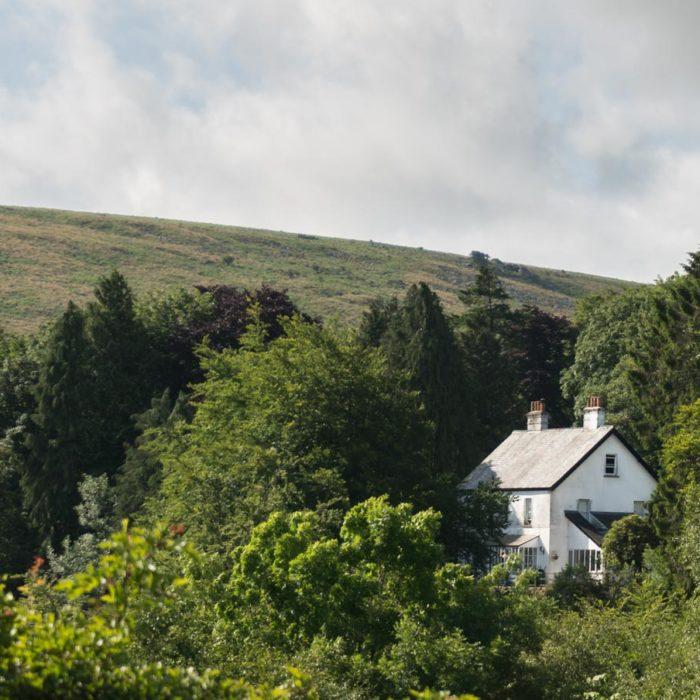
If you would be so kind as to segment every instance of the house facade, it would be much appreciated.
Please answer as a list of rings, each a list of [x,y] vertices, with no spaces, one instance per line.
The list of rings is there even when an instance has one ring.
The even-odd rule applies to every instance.
[[[462,489],[472,489],[482,482],[494,481],[511,495],[508,525],[500,542],[494,544],[494,562],[519,552],[526,567],[542,570],[549,581],[568,564],[585,566],[593,575],[601,575],[604,570],[601,547],[604,535],[614,521],[631,513],[643,514],[656,484],[654,474],[615,427],[605,424],[605,412],[598,397],[591,397],[585,410],[582,427],[551,429],[543,401],[534,401],[527,416],[527,430],[515,431],[480,464],[472,472],[462,484]]]

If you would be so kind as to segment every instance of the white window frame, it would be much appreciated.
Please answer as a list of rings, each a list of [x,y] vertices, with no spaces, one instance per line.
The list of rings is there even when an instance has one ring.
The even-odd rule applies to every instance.
[[[603,567],[602,550],[582,549],[569,549],[568,554],[568,562],[570,566],[582,566],[591,573],[596,573],[601,571]]]
[[[538,557],[538,547],[521,547],[519,551],[522,559],[522,565],[523,569],[537,569]]]
[[[523,527],[532,527],[533,511],[533,499],[529,497],[524,498],[523,519]]]
[[[618,458],[617,454],[610,453],[605,455],[604,474],[605,477],[618,477]],[[613,464],[609,466],[608,461],[610,459],[612,459]],[[607,471],[612,467],[612,472]]]

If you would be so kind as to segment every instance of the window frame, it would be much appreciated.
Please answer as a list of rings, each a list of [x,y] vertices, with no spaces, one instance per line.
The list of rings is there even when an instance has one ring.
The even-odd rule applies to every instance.
[[[603,559],[601,550],[589,549],[568,549],[568,564],[573,567],[578,566],[582,566],[590,573],[600,573],[603,569]]]
[[[533,513],[533,499],[530,497],[524,497],[523,518],[523,527],[532,527]]]
[[[619,477],[618,468],[618,457],[617,453],[606,453],[605,457],[604,470],[604,477],[610,478]],[[609,466],[608,461],[611,457],[613,461],[612,468],[613,469],[612,473],[608,473]]]

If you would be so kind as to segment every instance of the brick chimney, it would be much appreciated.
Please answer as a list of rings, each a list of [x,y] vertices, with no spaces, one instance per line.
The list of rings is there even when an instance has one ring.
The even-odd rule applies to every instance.
[[[527,414],[527,431],[540,431],[548,429],[549,419],[549,415],[545,410],[545,405],[544,400],[540,400],[531,402],[530,410]]]
[[[594,430],[605,425],[605,412],[602,400],[600,396],[590,396],[584,409],[583,422],[583,428],[585,429]]]

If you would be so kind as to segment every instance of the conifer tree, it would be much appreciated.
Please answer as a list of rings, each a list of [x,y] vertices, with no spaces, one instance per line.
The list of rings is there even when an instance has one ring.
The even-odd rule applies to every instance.
[[[639,342],[632,349],[627,374],[631,389],[631,398],[640,413],[635,429],[635,437],[647,457],[653,461],[657,460],[666,427],[671,421],[678,407],[696,400],[700,394],[700,299],[700,253],[694,253],[684,267],[686,274],[674,277],[655,287],[650,312],[639,320],[643,327]]]
[[[95,430],[90,418],[89,399],[93,379],[89,369],[84,315],[76,305],[70,302],[66,311],[58,322],[48,344],[46,356],[41,367],[36,393],[37,408],[26,424],[20,473],[25,505],[31,522],[36,528],[45,542],[56,544],[66,535],[74,533],[77,525],[75,509],[78,499],[77,484],[83,473],[93,466],[92,438]]]
[[[462,343],[465,360],[472,384],[473,399],[476,409],[478,457],[482,458],[511,431],[525,409],[519,399],[517,377],[514,366],[506,356],[507,338],[512,317],[508,303],[509,297],[489,262],[485,262],[479,266],[474,283],[459,295],[466,308],[458,322],[462,332]]]
[[[384,346],[392,365],[408,373],[411,387],[420,393],[427,415],[434,424],[434,459],[437,470],[451,475],[464,476],[473,465],[475,454],[470,432],[473,407],[458,345],[438,297],[424,282],[410,287],[399,311],[392,313],[385,335]],[[397,307],[388,305],[389,312]]]
[[[112,474],[123,460],[123,445],[133,438],[131,416],[143,408],[152,393],[152,371],[144,327],[135,315],[133,295],[124,277],[119,272],[115,271],[100,280],[95,290],[96,301],[89,305],[87,315],[92,354],[91,360],[94,376],[94,385],[92,389],[94,411],[97,424],[98,454],[93,465],[96,474],[104,472]]]

